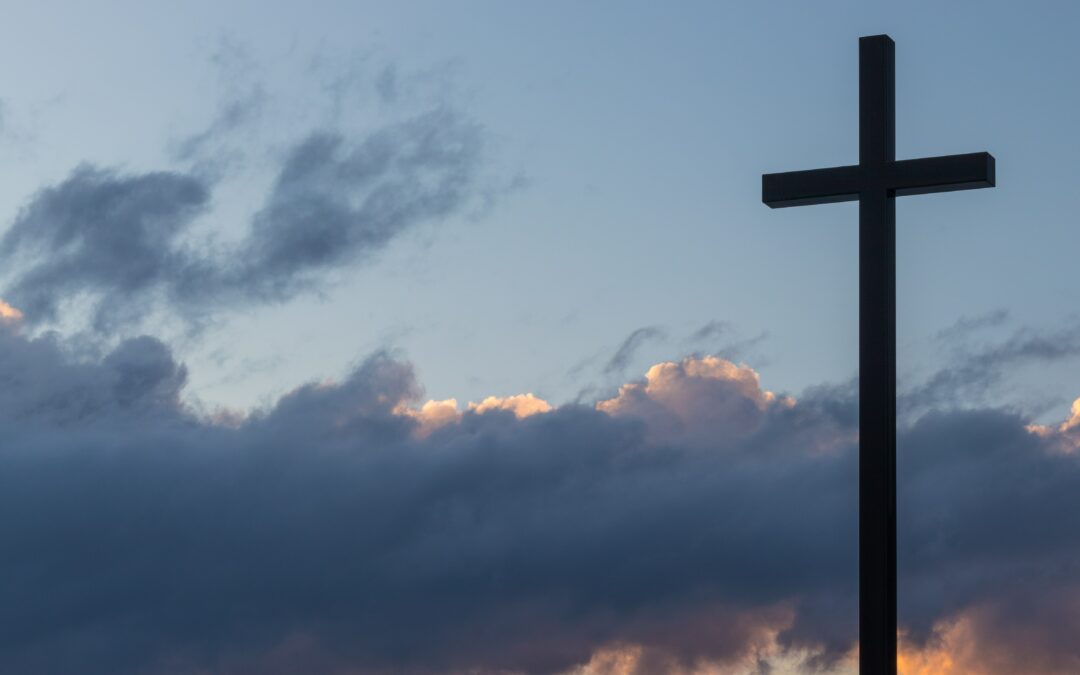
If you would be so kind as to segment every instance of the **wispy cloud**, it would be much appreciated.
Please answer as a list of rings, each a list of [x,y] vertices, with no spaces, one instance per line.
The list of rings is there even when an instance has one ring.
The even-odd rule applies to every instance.
[[[1003,308],[998,308],[985,313],[971,317],[963,316],[951,325],[938,332],[936,336],[938,340],[954,340],[964,338],[977,331],[985,329],[998,327],[1003,325],[1009,320],[1009,311]]]
[[[225,42],[218,61],[227,93],[217,114],[204,129],[179,141],[172,153],[184,168],[139,173],[85,163],[57,184],[42,188],[26,203],[0,242],[0,260],[9,276],[4,295],[23,310],[31,326],[56,322],[66,302],[89,314],[90,328],[100,333],[138,325],[156,310],[196,325],[222,311],[288,301],[299,294],[323,289],[331,272],[366,263],[396,237],[423,224],[438,224],[455,215],[476,216],[521,182],[497,182],[484,175],[486,135],[480,125],[445,100],[430,99],[381,110],[377,120],[367,125],[316,126],[294,136],[277,152],[257,151],[269,163],[272,179],[262,201],[227,243],[203,236],[198,224],[213,214],[229,171],[241,169],[228,158],[266,140],[241,131],[252,125],[271,101],[242,48]],[[386,83],[368,82],[371,88],[386,89]]]
[[[696,330],[688,337],[688,341],[694,343],[699,343],[715,339],[728,334],[733,330],[730,322],[713,320],[706,323]]]
[[[647,326],[636,329],[625,338],[605,365],[603,369],[603,374],[621,374],[627,368],[641,346],[650,341],[665,338],[667,333],[659,326]]]
[[[981,401],[983,396],[1001,381],[1004,373],[1020,365],[1041,363],[1049,364],[1080,356],[1080,324],[1053,330],[1041,330],[1021,328],[1002,341],[977,347],[966,344],[954,349],[948,363],[922,382],[901,393],[897,405],[910,412],[921,412],[936,406],[948,405],[955,407]],[[949,329],[949,334],[956,338],[959,330],[968,330],[1003,323],[1003,319],[990,321],[960,322]]]

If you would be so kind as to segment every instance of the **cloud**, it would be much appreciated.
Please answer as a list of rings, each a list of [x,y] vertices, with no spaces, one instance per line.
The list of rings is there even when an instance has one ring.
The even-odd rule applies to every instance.
[[[0,323],[13,324],[17,323],[22,320],[23,316],[21,311],[0,299]]]
[[[703,325],[691,334],[688,339],[689,342],[700,342],[713,339],[731,332],[732,328],[729,322],[716,320],[712,320]]]
[[[714,320],[706,323],[692,333],[684,340],[684,344],[700,349],[704,345],[706,353],[721,356],[725,359],[735,361],[744,359],[748,353],[763,342],[768,336],[767,332],[762,332],[755,336],[748,338],[732,339],[732,334],[736,332],[730,322]],[[725,344],[718,341],[719,337],[726,337]],[[756,362],[761,363],[763,359],[759,355]]]
[[[27,322],[56,321],[62,299],[83,294],[95,295],[94,326],[101,330],[141,312],[151,293],[160,290],[167,291],[186,275],[192,263],[180,240],[197,215],[204,211],[210,198],[209,187],[194,177],[170,171],[129,175],[82,165],[59,185],[41,190],[21,212],[0,241],[0,259],[22,269],[5,294],[25,313]]]
[[[419,423],[413,433],[420,438],[426,438],[436,429],[460,421],[462,414],[458,408],[458,403],[455,398],[441,400],[429,400],[417,409],[408,405],[399,405],[395,410],[396,414],[411,417]]]
[[[595,647],[621,636],[643,641],[659,630],[676,650],[663,658],[679,661],[683,649],[734,659],[741,657],[744,640],[765,634],[757,622],[785,615],[781,594],[765,584],[724,597],[724,583],[709,581],[718,568],[748,576],[750,561],[726,551],[718,532],[691,532],[711,483],[682,466],[679,453],[645,446],[636,425],[579,407],[530,417],[470,412],[420,443],[412,439],[412,421],[392,409],[416,393],[406,366],[376,356],[345,382],[305,386],[236,430],[197,425],[185,433],[174,416],[149,410],[137,422],[114,412],[115,436],[101,430],[100,449],[87,449],[84,435],[39,440],[54,443],[44,457],[29,451],[5,452],[6,476],[20,475],[20,489],[7,480],[0,504],[29,515],[8,534],[20,544],[6,571],[33,582],[12,588],[0,618],[12,640],[0,650],[0,662],[13,671],[57,672],[76,660],[116,674],[154,667],[269,670],[263,661],[298,640],[313,652],[305,657],[368,670],[403,668],[408,671],[519,668],[543,673],[588,660]],[[48,592],[48,606],[35,613],[42,584],[68,573],[81,582]]]
[[[232,95],[221,104],[213,120],[200,132],[190,135],[178,142],[172,152],[173,158],[179,161],[205,160],[204,154],[217,151],[216,143],[223,137],[254,121],[259,115],[266,104],[267,94],[260,86],[252,86],[244,92]]]
[[[179,162],[191,161],[221,172],[226,163],[243,155],[243,148],[230,147],[232,138],[258,122],[265,112],[271,98],[262,80],[259,65],[246,46],[229,37],[223,37],[210,60],[215,69],[221,96],[214,116],[203,129],[177,140],[170,149],[171,157]]]
[[[449,108],[435,108],[383,126],[356,140],[330,131],[314,131],[289,149],[262,207],[253,216],[246,237],[226,248],[190,240],[193,223],[210,209],[214,185],[197,173],[171,172],[127,173],[85,165],[57,185],[41,190],[27,203],[0,242],[0,261],[17,272],[4,294],[24,311],[28,324],[56,322],[64,302],[75,300],[90,309],[92,328],[101,332],[136,323],[154,309],[164,307],[189,320],[198,320],[222,308],[288,300],[302,292],[320,288],[328,272],[363,262],[403,232],[422,223],[437,222],[464,209],[475,200],[490,200],[478,177],[484,139],[478,126]]]
[[[654,365],[646,372],[644,383],[623,384],[615,398],[596,403],[598,409],[614,416],[633,416],[647,421],[650,433],[655,439],[690,441],[713,444],[719,439],[739,440],[760,429],[771,406],[777,402],[776,394],[761,388],[758,374],[746,365],[740,366],[719,357],[708,356],[687,358],[678,363],[666,362]],[[788,397],[779,400],[780,406],[792,406],[795,402]]]
[[[998,308],[973,317],[963,316],[951,325],[939,331],[936,336],[937,339],[946,341],[963,339],[978,331],[998,327],[1006,323],[1009,318],[1009,311],[1004,308]]]
[[[243,247],[249,258],[235,273],[246,293],[274,300],[286,299],[312,280],[310,274],[352,263],[385,245],[391,238],[418,222],[436,220],[459,211],[473,195],[483,139],[477,126],[450,109],[437,109],[377,131],[356,144],[348,144],[341,135],[322,133],[313,134],[290,150],[266,204],[255,216],[251,236]]]
[[[531,673],[768,672],[809,663],[836,670],[849,667],[856,631],[857,460],[854,400],[847,387],[810,389],[796,400],[766,391],[754,370],[712,356],[660,363],[606,402],[550,408],[528,394],[459,409],[455,400],[420,404],[423,392],[408,363],[375,353],[342,381],[305,384],[266,408],[218,424],[181,403],[186,372],[163,343],[148,337],[130,339],[99,358],[72,350],[56,335],[34,338],[0,328],[0,510],[0,671],[43,673],[371,673],[516,672]],[[901,612],[907,658],[927,660],[944,649],[972,672],[1067,672],[1075,667],[1080,547],[1080,468],[1076,454],[1059,451],[1065,427],[1036,432],[1017,414],[979,408],[930,413],[900,432]]]
[[[635,330],[622,342],[616,351],[603,368],[603,374],[611,374],[622,373],[627,367],[639,348],[646,342],[664,337],[665,333],[662,328],[655,326],[646,326]]]
[[[166,151],[176,165],[168,170],[140,171],[83,163],[63,178],[29,196],[0,241],[4,296],[24,312],[24,323],[35,330],[43,326],[88,327],[99,335],[121,330],[130,335],[166,319],[196,328],[226,310],[286,302],[305,292],[320,292],[340,276],[333,273],[363,265],[400,235],[424,225],[433,226],[455,216],[478,217],[504,196],[524,184],[521,176],[499,181],[486,172],[488,133],[457,105],[449,69],[399,73],[393,64],[374,70],[366,58],[294,60],[302,70],[288,86],[301,82],[305,95],[280,95],[259,62],[244,45],[226,37],[212,57],[219,99],[217,109],[199,131],[173,140]]]
[[[552,406],[546,401],[537,397],[531,393],[502,397],[490,396],[478,403],[470,403],[468,409],[480,414],[491,411],[498,410],[511,412],[519,419],[533,415],[551,412]]]
[[[463,413],[458,407],[457,399],[452,398],[443,400],[429,400],[418,408],[409,405],[404,401],[394,409],[395,414],[406,416],[415,420],[420,424],[413,432],[417,437],[426,438],[436,429],[461,421]],[[489,396],[478,402],[469,402],[466,407],[467,412],[478,414],[494,412],[509,412],[519,419],[549,412],[553,409],[549,403],[531,393],[503,397]]]
[[[1070,432],[1074,430],[1080,429],[1080,399],[1076,399],[1072,404],[1069,417],[1061,425],[1059,429],[1062,433]]]
[[[1007,340],[977,348],[968,347],[956,349],[949,364],[898,397],[898,407],[904,410],[918,413],[957,401],[978,401],[1000,381],[1007,367],[1033,363],[1052,363],[1080,356],[1080,326],[1074,325],[1053,331],[1040,331],[1024,328],[1016,331]],[[981,327],[1000,324],[1006,315],[996,313],[971,320],[963,319],[945,332],[948,337],[955,338]]]

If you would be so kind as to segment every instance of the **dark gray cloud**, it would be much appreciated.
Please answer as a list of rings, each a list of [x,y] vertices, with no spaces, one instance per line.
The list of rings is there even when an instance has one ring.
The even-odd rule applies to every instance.
[[[151,338],[131,339],[100,359],[76,359],[57,338],[28,339],[6,329],[0,335],[0,671],[18,673],[312,673],[559,672],[614,644],[636,644],[645,649],[638,672],[670,672],[703,659],[755,663],[772,628],[787,648],[808,650],[825,667],[853,646],[856,630],[856,408],[851,387],[818,388],[795,402],[763,393],[750,371],[692,362],[666,368],[648,385],[622,393],[628,404],[607,414],[578,404],[519,420],[509,412],[469,413],[421,438],[414,420],[398,411],[422,393],[408,364],[377,353],[340,383],[302,386],[265,411],[223,426],[193,416],[178,400],[186,374],[164,345]],[[1034,665],[1025,672],[1065,672],[1076,661],[1080,541],[1080,466],[1065,432],[1030,433],[1019,416],[991,409],[928,414],[900,432],[901,619],[915,641],[932,646],[938,623],[965,616],[984,643]],[[643,395],[650,398],[650,415],[638,415]],[[679,425],[652,426],[665,415]]]
[[[699,343],[705,341],[710,341],[721,336],[726,335],[731,332],[732,328],[731,324],[726,321],[712,320],[703,325],[695,331],[689,336],[688,341],[694,343]]]
[[[940,405],[960,405],[980,401],[984,395],[1002,380],[1003,375],[1010,368],[1028,364],[1048,364],[1080,356],[1080,326],[1074,325],[1052,331],[1044,331],[1022,328],[1003,341],[980,346],[962,344],[954,349],[947,365],[901,395],[897,401],[900,408],[918,413]],[[968,326],[964,326],[965,320],[953,326],[953,338],[976,328],[1000,324],[1004,319],[989,315],[992,321],[968,320]]]
[[[267,101],[267,94],[261,86],[256,84],[248,87],[243,91],[234,93],[221,103],[213,120],[202,130],[180,140],[172,152],[174,159],[181,161],[204,159],[206,153],[217,153],[220,149],[218,145],[221,138],[239,130],[244,126],[252,123],[260,114]]]
[[[1009,318],[1008,309],[999,308],[976,316],[963,316],[954,323],[938,332],[936,337],[940,340],[954,340],[964,338],[977,331],[998,327],[1005,324]]]
[[[479,129],[448,109],[438,109],[370,135],[362,143],[350,145],[338,134],[314,134],[291,150],[283,166],[267,203],[255,217],[252,235],[245,248],[249,257],[239,271],[241,286],[275,300],[290,295],[300,285],[310,282],[310,273],[339,266],[380,248],[404,228],[415,223],[439,218],[459,210],[472,194],[481,145]]]
[[[703,325],[688,336],[684,341],[687,346],[693,348],[693,353],[698,355],[707,354],[717,355],[732,361],[742,361],[766,340],[768,335],[765,331],[749,338],[737,337],[737,332],[731,322],[716,320],[712,320]],[[758,354],[755,362],[758,366],[765,365],[766,359]]]
[[[647,326],[636,329],[627,336],[604,366],[603,373],[608,375],[613,374],[620,374],[624,372],[641,346],[650,341],[664,338],[667,334],[660,326]]]
[[[10,448],[11,434],[25,425],[64,428],[131,418],[151,414],[157,419],[177,420],[183,417],[178,396],[187,379],[186,369],[173,360],[170,350],[158,340],[146,336],[124,340],[111,353],[97,360],[76,359],[73,353],[52,333],[35,340],[27,340],[5,332],[0,353],[0,371],[2,378],[0,389],[0,417],[4,424],[5,447]]]
[[[246,238],[225,248],[191,241],[191,227],[211,204],[214,185],[201,174],[177,172],[127,173],[84,165],[59,184],[42,190],[24,207],[0,243],[0,262],[17,273],[2,295],[23,310],[29,323],[55,322],[63,300],[76,299],[90,311],[92,327],[101,332],[143,318],[152,308],[166,308],[195,321],[223,307],[289,300],[301,291],[320,287],[329,271],[365,260],[399,234],[422,223],[437,222],[491,196],[479,178],[483,141],[479,126],[449,108],[436,108],[381,127],[356,140],[331,132],[316,132],[300,140],[287,152],[264,204],[253,217]]]
[[[94,299],[94,324],[100,329],[142,313],[153,292],[168,291],[192,263],[189,255],[183,251],[182,236],[197,216],[204,211],[210,198],[209,186],[192,176],[168,171],[129,175],[82,165],[59,185],[41,190],[21,212],[0,242],[0,259],[22,270],[5,292],[7,299],[16,303],[31,321],[55,321],[62,299],[89,293]]]

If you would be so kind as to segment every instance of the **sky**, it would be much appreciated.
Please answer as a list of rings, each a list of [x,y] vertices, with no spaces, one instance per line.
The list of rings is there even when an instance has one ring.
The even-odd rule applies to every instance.
[[[853,672],[857,651],[857,207],[852,203],[770,211],[760,200],[761,173],[851,164],[857,160],[857,37],[887,32],[896,42],[897,158],[989,151],[997,160],[996,188],[899,199],[897,213],[901,670],[907,674],[1080,672],[1080,528],[1068,516],[1080,507],[1080,295],[1070,273],[1080,239],[1071,211],[1080,55],[1071,47],[1080,8],[1065,2],[854,3],[420,2],[37,3],[10,10],[0,30],[0,541],[0,671],[18,673],[552,673],[585,675]]]

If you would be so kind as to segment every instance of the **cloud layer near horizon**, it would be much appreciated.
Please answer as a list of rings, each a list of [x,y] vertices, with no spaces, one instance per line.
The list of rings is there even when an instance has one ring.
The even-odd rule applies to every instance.
[[[376,353],[341,382],[301,386],[268,409],[243,415],[199,416],[181,402],[186,373],[165,344],[147,336],[126,341],[100,359],[76,359],[55,336],[28,338],[12,320],[0,327],[0,577],[0,671],[42,673],[369,673],[402,672],[643,673],[692,671],[705,663],[718,672],[766,672],[770,662],[843,670],[856,642],[856,408],[850,387],[819,388],[796,400],[765,391],[752,369],[710,356],[657,365],[606,402],[552,408],[533,396],[497,398],[461,410],[450,402],[421,407],[422,391],[408,363]],[[1006,410],[978,409],[926,414],[900,431],[901,611],[911,667],[948,656],[956,673],[1067,673],[1080,664],[1080,567],[1078,424],[1039,428]]]

